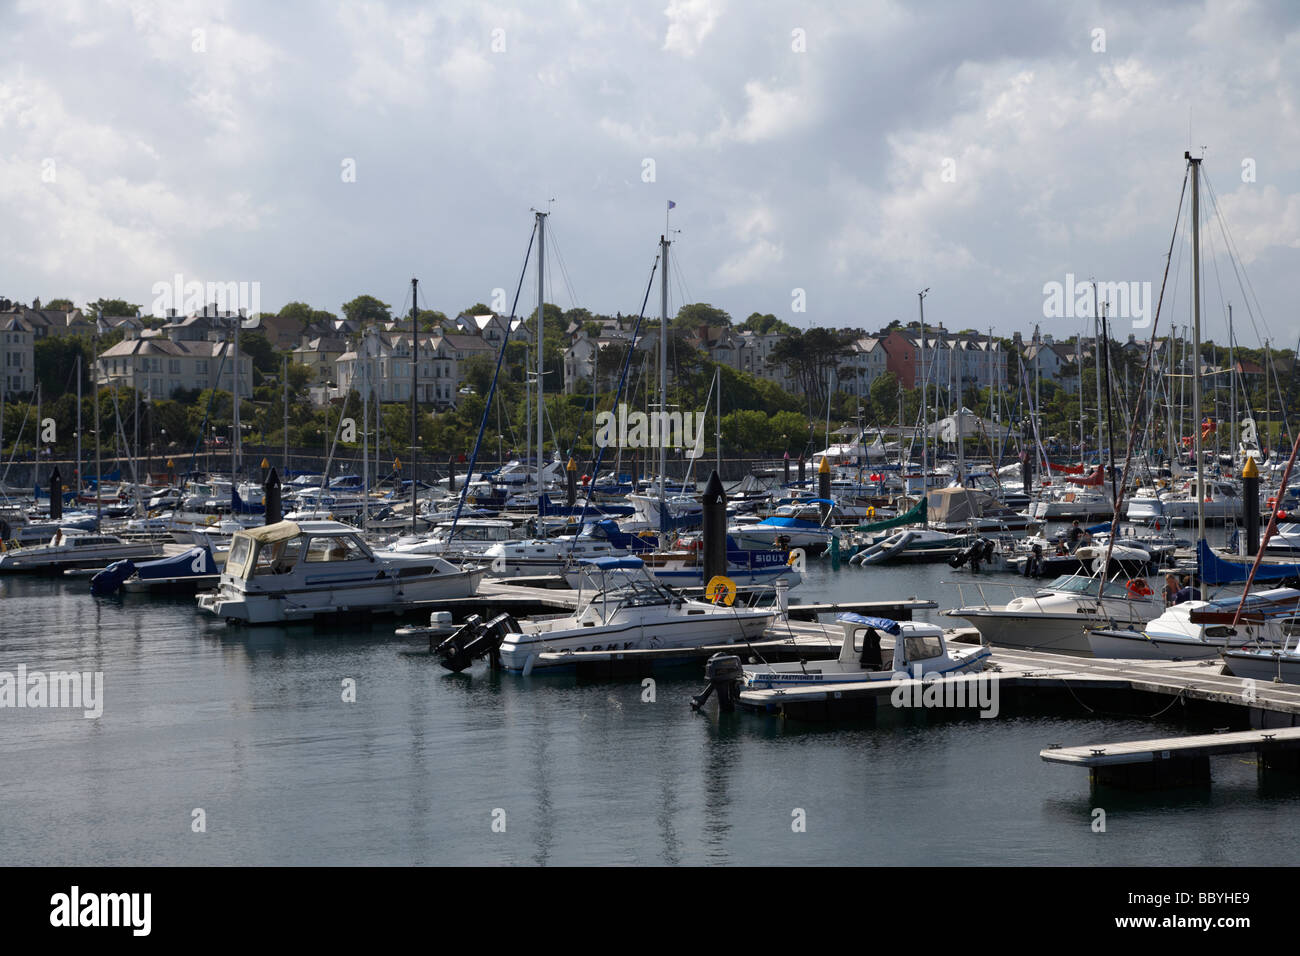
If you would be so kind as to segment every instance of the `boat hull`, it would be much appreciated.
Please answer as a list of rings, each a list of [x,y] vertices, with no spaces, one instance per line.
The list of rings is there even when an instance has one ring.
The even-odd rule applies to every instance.
[[[560,655],[589,651],[622,651],[644,649],[690,649],[703,646],[740,643],[761,638],[774,616],[774,612],[745,608],[735,608],[730,613],[711,615],[708,620],[684,614],[677,620],[665,621],[662,617],[636,618],[594,627],[579,627],[533,633],[515,633],[507,635],[500,649],[501,666],[509,671],[524,672],[570,666]]]
[[[329,586],[260,591],[237,588],[225,581],[217,591],[198,595],[199,608],[230,622],[254,625],[308,621],[318,617],[352,613],[404,613],[430,601],[469,597],[475,593],[484,573],[484,568],[420,577],[384,578],[366,583],[353,581],[344,588]]]

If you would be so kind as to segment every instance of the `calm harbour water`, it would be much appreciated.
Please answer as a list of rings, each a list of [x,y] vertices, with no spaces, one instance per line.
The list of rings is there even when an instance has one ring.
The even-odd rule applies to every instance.
[[[85,720],[79,711],[0,709],[0,818],[5,864],[846,864],[1290,864],[1300,856],[1280,835],[1300,803],[1300,787],[1261,788],[1251,760],[1216,757],[1212,788],[1154,796],[1094,798],[1085,772],[1044,764],[1037,754],[1045,745],[1112,741],[1181,731],[1179,721],[1071,713],[1042,717],[809,725],[749,714],[691,713],[688,698],[703,688],[702,667],[657,674],[656,702],[643,704],[640,681],[580,682],[572,676],[492,676],[479,664],[467,675],[447,675],[413,643],[394,638],[392,618],[378,618],[370,630],[237,629],[195,612],[191,598],[91,598],[85,580],[0,577],[0,671],[99,670],[105,678],[103,717]],[[970,580],[944,565],[861,570],[812,560],[800,599],[932,597],[945,609],[958,603],[953,580]],[[1092,832],[1092,809],[1107,810],[1107,832]],[[342,701],[343,679],[356,679],[356,703]],[[806,832],[792,832],[793,809],[806,811]],[[204,810],[207,832],[191,832],[194,809]],[[504,810],[505,832],[492,831],[497,810]]]

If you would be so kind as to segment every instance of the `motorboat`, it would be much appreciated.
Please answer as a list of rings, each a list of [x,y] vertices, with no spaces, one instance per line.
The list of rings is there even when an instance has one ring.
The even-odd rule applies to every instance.
[[[434,555],[375,554],[354,527],[335,521],[280,522],[236,533],[216,591],[198,595],[199,608],[234,623],[261,624],[308,620],[318,616],[350,612],[402,612],[425,601],[471,597],[476,591],[485,569],[478,566],[462,569]]]
[[[1101,628],[1087,632],[1093,656],[1103,658],[1158,660],[1192,660],[1218,658],[1225,649],[1256,648],[1263,644],[1274,650],[1284,645],[1288,637],[1300,631],[1296,626],[1300,608],[1300,589],[1276,588],[1253,593],[1247,596],[1243,607],[1240,595],[1210,601],[1193,600],[1174,605],[1139,630]],[[1236,620],[1239,605],[1242,611],[1240,619]]]
[[[797,505],[782,506],[778,513],[755,523],[734,523],[728,527],[728,534],[734,538],[741,548],[769,550],[774,549],[800,549],[810,554],[817,554],[827,549],[836,532],[832,527],[808,516],[809,506],[834,508],[834,503],[828,499],[805,499]]]
[[[159,556],[162,552],[161,545],[151,541],[129,541],[115,535],[69,528],[59,528],[45,545],[9,547],[0,554],[0,573],[55,571],[73,569],[102,567],[124,558],[150,558]]]
[[[617,547],[604,537],[589,533],[548,538],[530,538],[497,541],[483,550],[481,560],[487,564],[492,575],[502,577],[562,574],[577,567],[580,560],[625,555],[627,551]]]
[[[836,618],[843,630],[840,655],[835,660],[748,664],[742,668],[742,684],[747,690],[810,684],[849,684],[919,678],[929,675],[948,676],[983,670],[992,653],[986,645],[973,645],[954,651],[947,644],[942,628],[930,623],[869,617],[854,613],[842,613]],[[889,635],[893,640],[892,664],[887,668],[882,661],[881,635]]]
[[[525,673],[574,663],[564,658],[574,652],[688,648],[746,642],[759,639],[778,613],[774,607],[743,607],[688,598],[652,579],[639,558],[629,557],[586,559],[583,564],[590,570],[594,585],[579,592],[579,606],[572,615],[524,622],[505,633],[498,650],[501,665],[506,669]]]
[[[1205,481],[1206,494],[1205,501],[1198,503],[1194,489],[1195,479],[1189,479],[1177,490],[1140,490],[1128,503],[1125,514],[1128,520],[1137,523],[1173,522],[1188,523],[1197,520],[1198,509],[1203,507],[1206,522],[1220,522],[1240,517],[1243,507],[1240,489],[1235,482],[1223,479]]]
[[[458,521],[439,521],[428,534],[404,535],[382,549],[381,553],[410,554],[434,554],[453,560],[466,559],[481,560],[486,550],[497,543],[520,539],[512,522],[502,519],[464,518]]]
[[[983,641],[989,645],[1089,655],[1091,651],[1085,627],[1140,629],[1164,611],[1163,601],[1143,578],[1134,578],[1125,583],[1078,575],[1064,575],[1028,595],[1013,596],[1006,604],[991,604],[986,597],[983,603],[965,606],[943,612],[949,616],[965,619],[979,630]],[[983,598],[985,589],[996,585],[985,583],[978,587]],[[959,594],[964,601],[963,586],[959,584]]]
[[[90,582],[91,593],[100,596],[121,592],[192,592],[218,584],[220,574],[219,558],[206,543],[167,557],[138,563],[128,559],[115,562],[93,576]],[[220,559],[224,561],[225,553],[220,553]]]

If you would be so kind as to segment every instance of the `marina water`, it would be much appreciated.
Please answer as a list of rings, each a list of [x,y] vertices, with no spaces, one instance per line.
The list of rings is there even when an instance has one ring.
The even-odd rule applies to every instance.
[[[1277,835],[1293,820],[1300,788],[1259,783],[1251,760],[1218,757],[1211,788],[1148,795],[1090,792],[1086,774],[1043,763],[1042,747],[1160,736],[1185,731],[1175,708],[1157,717],[1092,713],[1083,704],[1059,713],[946,720],[899,714],[877,723],[804,724],[750,714],[691,713],[688,701],[704,685],[698,665],[655,674],[653,703],[639,680],[583,682],[571,675],[493,676],[480,664],[464,675],[447,674],[414,643],[393,637],[393,618],[333,629],[231,627],[195,612],[192,598],[91,598],[82,579],[0,578],[0,671],[102,671],[103,715],[93,720],[72,709],[0,709],[0,823],[6,864],[358,865],[363,864],[1198,864],[1294,864],[1297,852]],[[832,570],[827,560],[813,560],[797,597],[804,601],[924,597],[951,608],[970,575],[941,565]],[[1097,808],[1105,810],[1105,833],[1093,829]],[[949,625],[959,623],[930,611],[923,617]],[[981,574],[983,581],[1015,581],[1008,575]],[[346,701],[348,681],[355,681],[355,702]]]

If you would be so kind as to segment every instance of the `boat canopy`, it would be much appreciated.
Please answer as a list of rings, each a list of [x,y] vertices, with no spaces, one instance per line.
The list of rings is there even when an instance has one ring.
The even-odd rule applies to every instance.
[[[837,621],[853,623],[873,628],[896,637],[902,633],[901,625],[895,620],[878,617],[869,617],[852,612],[842,612],[837,617]]]
[[[613,570],[635,570],[644,568],[644,563],[640,558],[633,556],[605,556],[594,558],[579,558],[579,564],[597,568],[604,571]]]
[[[940,524],[960,524],[970,520],[998,513],[1005,513],[1006,509],[994,498],[986,493],[961,487],[932,490],[928,492],[927,499],[931,520]]]
[[[294,522],[285,520],[272,524],[248,529],[242,533],[262,544],[273,543],[295,537],[302,531],[299,525]]]

